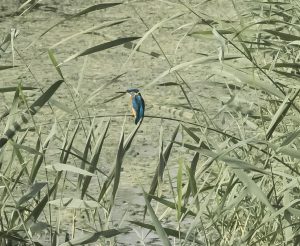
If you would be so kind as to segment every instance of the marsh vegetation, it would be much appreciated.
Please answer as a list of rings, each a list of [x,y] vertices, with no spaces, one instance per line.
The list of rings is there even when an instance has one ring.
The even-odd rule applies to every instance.
[[[300,62],[300,4],[298,0],[265,1],[215,0],[191,1],[129,1],[125,2],[79,1],[14,1],[2,0],[0,4],[0,90],[1,96],[0,117],[1,121],[0,156],[0,245],[253,245],[299,245],[300,211],[299,165],[300,107],[299,100]],[[145,100],[146,111],[144,120],[136,125],[130,114],[129,98],[124,92],[129,88],[139,88]]]

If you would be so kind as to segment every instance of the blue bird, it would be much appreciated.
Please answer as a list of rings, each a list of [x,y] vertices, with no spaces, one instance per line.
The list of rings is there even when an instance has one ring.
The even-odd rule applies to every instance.
[[[144,115],[145,108],[145,104],[140,92],[139,91],[138,89],[128,89],[126,92],[130,94],[130,96],[132,107],[132,114],[135,118],[135,124],[137,124],[143,119]]]

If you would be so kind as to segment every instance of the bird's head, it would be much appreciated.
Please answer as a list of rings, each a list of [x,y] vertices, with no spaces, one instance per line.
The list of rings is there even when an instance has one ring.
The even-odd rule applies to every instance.
[[[126,92],[133,96],[134,95],[139,94],[139,90],[137,89],[127,89]]]

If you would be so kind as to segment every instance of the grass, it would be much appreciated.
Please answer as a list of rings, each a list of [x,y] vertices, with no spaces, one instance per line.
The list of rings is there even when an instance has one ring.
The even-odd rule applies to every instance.
[[[5,102],[10,101],[0,118],[3,135],[0,139],[0,245],[116,245],[129,234],[139,236],[141,245],[148,245],[157,241],[162,245],[299,245],[299,152],[299,88],[300,6],[297,0],[285,0],[280,2],[251,1],[214,2],[228,9],[228,13],[203,12],[202,7],[210,10],[216,6],[210,1],[205,1],[200,5],[192,5],[188,1],[158,2],[163,6],[171,4],[177,11],[150,25],[147,18],[135,3],[104,3],[88,6],[72,14],[66,14],[52,26],[48,26],[23,50],[18,48],[22,32],[8,32],[0,45],[0,72],[20,71],[25,67],[25,74],[32,76],[36,86],[22,82],[0,88]],[[127,113],[120,113],[116,106],[111,114],[105,112],[106,106],[122,99],[124,94],[115,94],[115,83],[124,76],[141,57],[156,63],[163,61],[164,66],[140,86],[146,93],[157,86],[161,92],[171,95],[174,103],[166,106],[179,113],[174,115],[193,114],[188,120],[149,110],[155,99],[146,101],[146,118],[136,126],[128,124]],[[118,198],[122,188],[123,166],[128,163],[140,137],[156,133],[157,139],[150,137],[157,149],[156,167],[151,178],[131,172],[133,186],[139,183],[143,205],[136,214],[119,215],[120,202]],[[113,78],[86,95],[83,91],[86,82],[83,74],[89,71],[90,57],[104,54],[114,49],[126,50],[126,58]],[[43,42],[44,38],[66,23],[75,29],[75,21],[93,14],[118,11],[122,7],[135,14],[135,22],[130,18],[119,18],[101,23],[90,23],[81,30],[51,44]],[[43,45],[48,54],[46,58],[60,80],[51,77],[47,83],[40,82],[34,75],[32,66],[22,54],[27,49],[36,49],[36,45]],[[105,41],[80,45],[80,49],[62,58],[60,51],[68,48],[67,42],[77,42],[82,35],[97,35],[99,30],[113,34],[103,34]],[[162,41],[158,31],[170,24],[174,40],[178,32],[181,36],[172,55]],[[220,102],[215,110],[203,101],[203,82],[186,79],[191,73],[196,78],[201,77],[212,84],[208,99]],[[176,52],[188,53],[188,47],[184,45],[189,39],[206,47],[205,52],[192,54],[187,60],[177,59]],[[9,16],[28,16],[37,11],[38,3],[27,1]],[[67,67],[80,59],[85,59],[76,89]],[[115,32],[129,23],[132,33],[116,36]],[[151,160],[141,154],[137,159],[143,162],[133,164],[142,167]],[[217,93],[220,83],[227,98],[219,98]],[[107,88],[113,88],[113,93],[104,94]],[[144,177],[138,183],[133,176]],[[146,46],[152,41],[155,48]]]

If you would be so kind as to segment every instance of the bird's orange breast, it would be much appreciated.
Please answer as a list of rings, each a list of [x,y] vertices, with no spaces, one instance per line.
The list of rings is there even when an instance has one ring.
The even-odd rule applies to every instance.
[[[133,107],[131,107],[132,115],[134,117],[136,117],[136,112]],[[130,104],[132,105],[132,101],[133,97],[134,96],[130,95]]]

